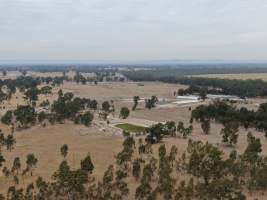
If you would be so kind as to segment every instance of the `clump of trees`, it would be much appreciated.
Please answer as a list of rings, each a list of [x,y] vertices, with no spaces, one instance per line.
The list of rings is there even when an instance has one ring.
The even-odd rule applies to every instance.
[[[254,128],[259,131],[265,132],[267,136],[267,103],[264,103],[259,106],[258,110],[254,111],[255,110],[249,110],[245,107],[237,108],[230,104],[224,101],[216,101],[211,104],[207,105],[201,105],[196,108],[192,111],[192,118],[202,123],[203,128],[204,123],[212,120],[222,124],[226,126],[222,132],[225,137],[225,141],[229,139],[229,137],[233,137],[233,140],[235,140],[237,134],[229,133],[237,129],[236,126],[242,126],[247,129],[248,128]],[[208,132],[206,131],[202,130],[205,132]],[[204,129],[208,130],[207,128]]]
[[[210,124],[210,120],[208,119],[204,119],[206,120],[202,120],[201,123],[201,127],[203,131],[204,134],[208,135],[210,132],[210,127],[211,129]]]
[[[246,199],[244,195],[241,192],[239,183],[236,182],[237,175],[231,167],[240,164],[235,160],[231,160],[232,158],[227,159],[223,159],[223,152],[217,148],[208,143],[201,143],[203,142],[189,140],[187,152],[183,159],[183,166],[188,173],[198,178],[198,180],[192,192],[196,195],[202,199]]]
[[[183,138],[187,138],[187,136],[191,134],[193,129],[193,127],[194,126],[190,125],[187,127],[185,127],[183,122],[179,122],[177,126],[177,130],[179,134],[180,133],[181,134]]]
[[[81,113],[82,110],[90,109],[95,110],[97,106],[96,100],[92,100],[84,98],[74,97],[73,93],[68,92],[64,94],[60,91],[59,90],[59,95],[57,100],[53,102],[51,111],[54,113],[57,121],[62,122],[66,119],[74,121],[77,123],[81,123],[87,126],[90,124],[93,119],[93,114],[89,111],[84,112],[86,113]]]
[[[29,105],[23,106],[21,105],[20,104],[14,112],[14,115],[16,119],[22,126],[22,127],[26,127],[30,124],[34,124],[36,121],[36,116],[37,116],[34,108]]]
[[[178,89],[177,94],[181,96],[187,95],[198,94],[200,99],[204,100],[203,101],[207,98],[207,94],[210,93],[214,93],[214,91],[210,89],[209,89],[206,87],[202,87],[194,85],[190,85],[188,88],[184,89],[182,88]]]
[[[155,107],[158,102],[158,98],[156,96],[152,96],[150,99],[146,99],[145,102],[145,107],[149,109],[151,109]]]
[[[122,107],[120,111],[120,117],[124,119],[128,118],[130,114],[130,110],[126,107]]]
[[[37,113],[33,105],[19,105],[16,109],[12,111],[10,110],[5,113],[2,117],[1,122],[5,124],[10,125],[14,122],[19,123],[18,126],[20,128],[26,128],[33,125],[37,122],[43,123],[47,119],[52,125],[56,122],[62,123],[66,120],[71,120],[78,124],[84,124],[85,126],[89,126],[93,120],[94,116],[91,111],[95,111],[97,108],[97,101],[84,98],[74,97],[73,93],[67,93],[63,94],[63,92],[59,91],[58,99],[53,102],[51,106],[51,110],[43,111]],[[50,104],[48,100],[42,103],[43,106],[46,106]]]
[[[136,110],[137,107],[139,102],[140,98],[139,96],[134,96],[133,99],[134,104],[132,108],[133,111]]]
[[[25,97],[30,103],[34,103],[38,98],[38,94],[42,94],[46,95],[51,93],[52,88],[51,85],[52,86],[59,85],[63,84],[63,81],[68,79],[65,77],[38,77],[24,76],[20,76],[15,79],[8,79],[0,80],[0,89],[1,87],[0,94],[0,101],[9,100],[11,99],[13,94],[17,91],[17,89],[21,92],[23,92]],[[50,84],[50,86],[45,86],[40,89],[37,88],[42,84]],[[6,92],[3,92],[1,88],[6,87]]]
[[[86,126],[89,126],[93,120],[94,119],[94,115],[89,111],[86,112],[82,114],[77,115],[75,119],[75,123],[78,124],[82,124]]]
[[[167,135],[167,131],[164,124],[160,123],[153,125],[145,131],[147,132],[146,141],[153,144],[153,143],[157,143],[161,141],[164,135]]]
[[[5,135],[0,128],[0,155],[2,151],[2,149],[5,145],[7,147],[5,148],[9,151],[11,151],[13,149],[16,142],[16,140],[13,134],[8,134],[6,137]]]
[[[52,87],[50,86],[43,86],[39,91],[40,94],[48,95],[52,93]]]
[[[82,160],[81,161],[81,169],[87,173],[92,174],[93,170],[94,170],[94,166],[91,159],[90,153],[88,153],[86,157]]]
[[[49,100],[45,100],[40,103],[40,107],[44,107],[45,108],[49,106],[50,104]]]
[[[10,151],[14,148],[14,143],[15,145],[16,141],[13,135],[11,134],[7,135],[7,136],[5,139],[2,135],[3,140],[4,138],[4,143],[6,147],[6,149]]]
[[[12,122],[13,112],[9,110],[2,116],[1,121],[3,124],[10,125]]]
[[[109,101],[104,101],[102,104],[102,110],[108,113],[109,113],[111,109],[111,105],[110,105]]]
[[[73,79],[73,81],[74,81],[78,84],[80,83],[84,85],[88,83],[90,84],[94,84],[97,85],[99,81],[100,82],[121,81],[125,81],[125,78],[117,75],[115,70],[111,69],[111,70],[104,69],[98,70],[100,69],[91,70],[93,71],[86,69],[76,69],[75,75]],[[81,73],[84,72],[94,72],[96,76],[92,77],[86,77]]]
[[[193,129],[193,127],[194,126],[190,125],[187,127],[185,127],[183,122],[179,122],[176,126],[176,123],[172,121],[169,121],[165,123],[166,124],[160,123],[156,124],[146,129],[147,136],[146,137],[146,141],[149,143],[157,143],[161,141],[164,136],[177,137],[175,136],[180,135],[184,138],[185,138],[192,133]]]
[[[25,96],[23,97],[31,103],[33,103],[37,101],[38,100],[39,90],[37,87],[34,87],[27,89],[24,93]]]
[[[11,126],[13,118],[20,124],[20,128],[26,128],[30,125],[33,125],[36,121],[36,117],[37,115],[33,106],[28,105],[22,106],[24,105],[20,105],[13,111],[8,111],[2,116],[1,121],[3,123]]]

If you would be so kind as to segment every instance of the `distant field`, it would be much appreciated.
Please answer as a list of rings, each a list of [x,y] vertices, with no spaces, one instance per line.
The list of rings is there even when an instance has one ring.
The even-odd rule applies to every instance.
[[[194,77],[202,77],[213,78],[230,79],[237,79],[241,80],[254,79],[260,79],[264,81],[267,81],[267,73],[242,73],[240,74],[211,74],[195,75],[191,76]]]
[[[115,126],[122,129],[125,131],[133,132],[136,133],[140,133],[145,131],[146,129],[145,127],[141,126],[139,126],[131,124],[126,123],[124,124],[119,124]]]

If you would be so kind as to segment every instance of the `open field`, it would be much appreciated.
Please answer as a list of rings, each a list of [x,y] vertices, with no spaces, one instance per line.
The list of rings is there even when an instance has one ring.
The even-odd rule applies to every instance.
[[[131,104],[133,96],[139,96],[145,98],[151,97],[153,95],[157,95],[158,98],[174,98],[173,92],[178,90],[180,88],[185,87],[178,84],[169,84],[150,82],[143,83],[143,86],[139,86],[139,84],[135,82],[122,82],[104,83],[100,83],[97,85],[87,85],[77,84],[72,82],[68,82],[63,85],[62,89],[65,91],[71,91],[76,95],[82,97],[91,97],[101,101],[108,100],[118,100],[131,99]]]
[[[58,90],[61,89],[65,92],[73,92],[75,96],[84,97],[98,100],[100,107],[102,102],[106,100],[114,102],[115,108],[115,114],[108,117],[109,125],[104,121],[98,118],[97,111],[95,114],[95,119],[90,127],[76,125],[68,121],[64,124],[47,125],[46,127],[37,126],[21,131],[15,131],[16,142],[14,150],[10,152],[5,149],[2,152],[7,161],[4,165],[11,169],[13,161],[15,157],[20,157],[22,162],[22,168],[25,168],[25,159],[27,154],[34,153],[39,161],[32,177],[26,175],[19,185],[24,186],[34,180],[39,176],[43,176],[46,180],[50,180],[53,173],[57,170],[58,166],[63,159],[60,153],[60,148],[63,144],[67,144],[70,148],[67,160],[73,169],[79,167],[81,161],[89,151],[96,169],[93,175],[97,180],[101,180],[104,172],[110,164],[114,164],[114,157],[121,149],[123,140],[121,128],[131,131],[139,131],[158,122],[174,121],[176,122],[181,121],[188,125],[191,116],[191,112],[189,108],[194,109],[198,104],[192,104],[182,105],[172,104],[172,106],[160,106],[149,110],[145,108],[144,102],[139,103],[136,110],[131,112],[129,118],[124,120],[119,118],[119,112],[121,107],[126,106],[131,110],[133,103],[131,99],[136,95],[142,98],[148,98],[154,95],[166,101],[160,102],[160,105],[166,105],[177,99],[173,96],[173,92],[186,87],[178,84],[167,84],[156,82],[145,82],[140,84],[131,82],[120,82],[100,83],[97,85],[83,85],[72,82],[66,82],[62,86],[54,88],[52,94],[40,96],[37,104],[47,99],[51,102],[56,99]],[[172,145],[176,145],[178,149],[178,156],[181,156],[186,149],[187,145],[189,139],[198,140],[205,142],[207,141],[223,150],[226,157],[234,148],[226,146],[221,143],[221,137],[220,133],[222,126],[215,123],[211,123],[211,130],[209,135],[204,135],[199,123],[193,122],[193,134],[187,139],[178,138],[164,138],[163,142],[169,150]],[[235,148],[238,153],[243,153],[247,145],[247,132],[252,131],[255,136],[261,139],[262,147],[262,154],[267,156],[267,141],[263,134],[258,132],[253,129],[247,130],[240,128],[239,133],[239,139]],[[14,98],[7,102],[3,102],[1,106],[7,107],[1,110],[13,109],[20,104],[27,104],[21,93],[17,92]],[[260,103],[265,102],[267,99],[249,99],[247,104],[236,104],[236,107],[245,106],[251,109],[257,109]],[[0,179],[0,193],[4,193],[13,182],[13,179],[7,179],[2,176]],[[134,192],[137,185],[135,179],[129,179],[130,193],[129,199],[133,199]],[[0,124],[0,126],[4,133],[10,133],[10,127]],[[157,149],[160,144],[153,145],[153,154],[157,157]],[[264,199],[264,196],[258,195],[258,200]],[[209,101],[199,103],[208,105]],[[256,196],[249,197],[248,199],[254,199]]]
[[[3,154],[7,161],[5,165],[11,168],[14,157],[21,157],[22,168],[25,168],[25,163],[26,155],[30,153],[34,153],[38,159],[38,166],[34,173],[34,177],[26,176],[24,180],[25,184],[36,179],[39,175],[48,180],[52,177],[52,172],[55,172],[63,158],[60,153],[60,147],[64,144],[68,144],[70,150],[67,160],[73,168],[79,167],[81,158],[82,159],[90,152],[96,169],[95,174],[96,177],[101,177],[108,165],[114,163],[114,156],[120,151],[123,138],[119,136],[111,135],[104,135],[98,130],[94,128],[87,128],[87,135],[80,135],[79,133],[80,129],[84,129],[84,126],[74,125],[69,123],[65,124],[44,127],[34,127],[30,129],[19,132],[15,132],[15,136],[17,141],[14,150],[10,152],[3,149]],[[8,185],[5,178],[1,176],[0,181],[0,192],[6,191]],[[12,179],[8,182],[12,184]]]
[[[243,73],[241,74],[212,74],[196,75],[191,76],[194,77],[201,77],[212,78],[229,79],[247,80],[250,79],[254,80],[259,79],[265,81],[267,81],[267,73]]]
[[[90,152],[95,168],[94,175],[99,181],[102,177],[104,172],[110,164],[113,164],[115,160],[115,156],[121,149],[121,145],[123,140],[122,136],[104,134],[100,131],[93,127],[88,128],[88,135],[80,135],[79,130],[84,128],[83,126],[75,125],[68,123],[57,125],[44,127],[36,127],[23,131],[15,133],[17,143],[14,150],[10,152],[3,150],[3,154],[7,160],[6,166],[11,167],[15,157],[19,156],[23,164],[22,168],[25,168],[25,158],[28,153],[34,152],[39,161],[33,177],[27,176],[22,180],[22,184],[26,185],[40,176],[44,177],[47,181],[51,178],[52,174],[58,167],[63,158],[61,157],[59,149],[64,144],[68,144],[70,151],[67,160],[72,168],[79,168],[80,160],[85,157],[88,152]],[[212,124],[211,129],[211,135],[206,135],[202,134],[201,126],[197,123],[193,123],[194,130],[192,135],[187,139],[177,138],[165,138],[161,144],[164,143],[169,151],[171,145],[176,145],[178,149],[178,156],[181,156],[184,151],[186,150],[188,139],[198,140],[205,142],[207,141],[223,150],[226,156],[234,149],[221,144],[221,137],[220,133],[221,125],[216,124]],[[242,153],[247,145],[246,130],[240,129],[239,139],[238,143],[235,147],[238,152]],[[256,137],[260,138],[263,146],[263,150],[262,154],[267,154],[267,141],[262,133],[258,133],[251,129]],[[6,180],[3,176],[0,180],[0,193],[6,191],[8,183],[12,185],[13,181],[12,179]],[[131,191],[130,195],[132,198],[138,183],[133,179],[129,179],[129,184]],[[153,146],[153,154],[157,157],[159,144]],[[258,200],[264,200],[264,196],[259,195]],[[252,197],[247,199],[254,199],[255,196]],[[180,114],[184,114],[182,110]]]

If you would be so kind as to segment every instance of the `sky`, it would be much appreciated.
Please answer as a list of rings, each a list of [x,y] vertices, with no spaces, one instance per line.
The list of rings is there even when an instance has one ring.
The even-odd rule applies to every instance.
[[[267,0],[0,0],[0,60],[105,60],[157,60],[180,59],[211,59],[234,60],[267,60]]]

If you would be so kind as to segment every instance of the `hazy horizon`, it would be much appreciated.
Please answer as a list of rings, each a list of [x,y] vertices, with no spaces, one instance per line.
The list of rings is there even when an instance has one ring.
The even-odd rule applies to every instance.
[[[216,59],[218,60],[208,59],[199,60],[192,59],[178,60],[180,59],[163,60],[165,59],[159,60],[126,60],[128,61],[122,60],[42,60],[44,59],[36,60],[1,60],[0,58],[0,65],[54,65],[108,65],[161,65],[203,65],[207,64],[208,65],[212,64],[225,65],[237,65],[241,64],[248,65],[250,64],[255,65],[259,64],[260,65],[266,65],[267,68],[267,60],[222,60]]]
[[[142,62],[162,60],[199,60],[248,61],[259,62],[266,61],[267,43],[267,19],[267,1],[261,0],[231,0],[223,1],[201,0],[113,0],[106,1],[100,0],[0,0],[0,63],[4,61],[53,61],[97,61]]]

